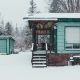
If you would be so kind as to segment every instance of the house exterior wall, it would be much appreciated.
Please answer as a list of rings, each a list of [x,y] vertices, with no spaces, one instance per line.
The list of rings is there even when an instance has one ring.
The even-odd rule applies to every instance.
[[[14,40],[10,39],[10,53],[14,52]]]
[[[7,51],[7,43],[6,45],[7,41],[6,39],[0,39],[0,53],[6,53]]]
[[[14,51],[14,40],[13,40],[9,38],[1,38],[0,41],[0,53],[3,54],[11,54],[12,51]]]
[[[57,29],[57,53],[80,53],[80,50],[76,50],[74,49],[70,50],[66,50],[65,47],[65,27],[71,27],[69,26],[76,27],[80,27],[80,22],[58,22],[56,23]]]
[[[10,54],[9,49],[9,38],[7,38],[7,53],[5,54]]]

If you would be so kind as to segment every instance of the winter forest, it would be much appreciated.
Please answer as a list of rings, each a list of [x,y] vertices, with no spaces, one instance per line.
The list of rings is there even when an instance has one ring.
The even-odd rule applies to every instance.
[[[31,47],[31,36],[32,32],[31,34],[30,30],[28,26],[28,24],[26,21],[26,25],[22,27],[24,28],[20,29],[20,27],[17,27],[17,23],[16,22],[16,26],[13,26],[11,22],[9,22],[5,23],[1,17],[0,15],[0,35],[7,35],[5,36],[10,35],[15,39],[15,46],[14,44],[15,48],[17,48],[21,50],[25,50]],[[49,14],[50,13],[79,13],[80,11],[80,0],[49,0],[45,1],[45,2],[48,7],[46,7]],[[29,5],[28,12],[25,14],[32,15],[34,13],[39,14],[37,13],[41,13],[41,11],[36,8],[40,5],[37,5],[37,2],[34,0],[30,0]]]

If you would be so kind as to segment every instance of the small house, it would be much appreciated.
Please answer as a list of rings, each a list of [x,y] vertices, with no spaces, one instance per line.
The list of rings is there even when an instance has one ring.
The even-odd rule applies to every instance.
[[[14,52],[14,39],[10,36],[0,36],[0,54],[10,54]]]
[[[71,56],[76,55],[80,55],[80,14],[76,13],[51,13],[47,14],[33,14],[32,16],[28,16],[25,18],[23,19],[27,19],[29,24],[29,26],[32,32],[32,64],[34,67],[38,66],[36,67],[43,66],[41,67],[46,66],[53,66],[57,65],[55,66],[62,65],[68,65],[68,62]]]

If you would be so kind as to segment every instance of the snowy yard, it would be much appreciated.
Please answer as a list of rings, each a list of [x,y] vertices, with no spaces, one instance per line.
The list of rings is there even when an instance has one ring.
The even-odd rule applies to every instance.
[[[80,66],[71,66],[59,67],[55,67],[39,68],[32,68],[31,63],[31,52],[29,51],[25,51],[27,52],[20,52],[19,54],[5,55],[0,55],[0,80],[80,80]]]

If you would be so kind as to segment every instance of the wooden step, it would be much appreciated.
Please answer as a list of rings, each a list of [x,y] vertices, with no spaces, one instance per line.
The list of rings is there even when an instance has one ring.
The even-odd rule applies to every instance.
[[[46,58],[33,58],[33,60],[46,60]]]
[[[46,54],[33,54],[33,56],[46,56]]]
[[[35,51],[34,54],[46,54],[46,51]]]
[[[33,58],[33,62],[40,61],[46,61],[46,59],[42,60],[43,59],[34,60]]]
[[[46,63],[32,63],[33,66],[34,64],[37,65],[46,65]]]
[[[47,62],[45,61],[34,61],[31,63],[39,63],[43,64]]]
[[[46,57],[44,56],[33,56],[32,60],[33,59],[46,59]]]
[[[43,68],[48,66],[45,65],[36,65],[38,64],[34,65],[36,64],[32,65],[32,67],[37,68]]]
[[[33,57],[46,57],[46,55],[33,55]]]
[[[37,51],[33,53],[32,58],[32,67],[46,67],[46,52],[44,51]]]
[[[32,54],[46,54],[46,52],[44,53],[42,52],[38,53],[40,52],[35,52]]]

